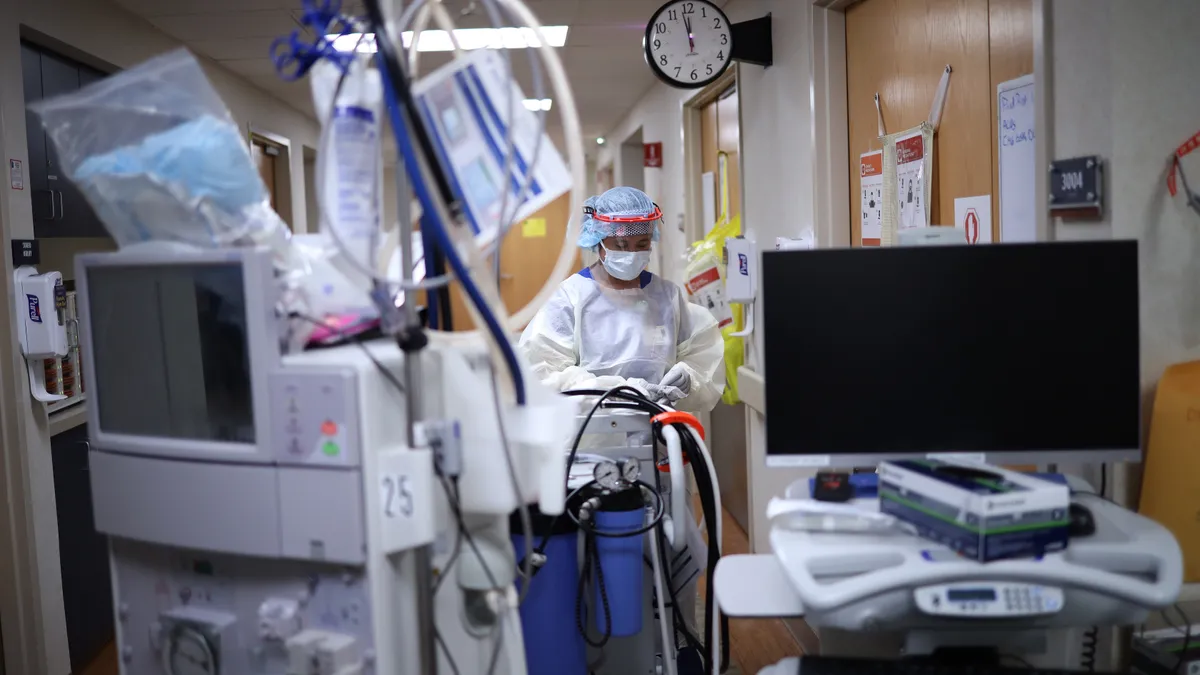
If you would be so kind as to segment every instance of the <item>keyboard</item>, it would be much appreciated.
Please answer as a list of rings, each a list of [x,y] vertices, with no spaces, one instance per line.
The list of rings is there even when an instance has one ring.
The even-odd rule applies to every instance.
[[[957,660],[904,659],[900,660],[876,659],[861,659],[837,657],[805,656],[798,659],[790,659],[775,666],[776,670],[766,669],[772,675],[1079,675],[1082,671],[1046,668],[1036,668],[974,663]]]

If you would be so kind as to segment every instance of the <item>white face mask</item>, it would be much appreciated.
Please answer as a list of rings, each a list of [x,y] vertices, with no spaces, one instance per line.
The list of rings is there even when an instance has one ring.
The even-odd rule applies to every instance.
[[[608,273],[615,278],[626,281],[634,280],[645,270],[649,263],[651,254],[650,250],[633,252],[608,250],[601,242],[601,248],[605,249],[606,255],[602,260],[602,264]]]

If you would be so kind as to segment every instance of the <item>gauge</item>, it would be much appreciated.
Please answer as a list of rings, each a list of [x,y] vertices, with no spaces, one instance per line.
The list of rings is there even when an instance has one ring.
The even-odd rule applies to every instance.
[[[174,632],[165,648],[163,660],[168,672],[174,675],[215,675],[219,672],[216,662],[214,651],[203,634],[190,628],[179,626]]]
[[[611,490],[620,487],[622,472],[616,463],[609,461],[603,461],[596,464],[593,476],[597,483],[603,488]]]
[[[628,484],[633,484],[640,478],[640,463],[637,459],[631,458],[623,458],[618,461],[618,466],[620,470],[621,479]]]

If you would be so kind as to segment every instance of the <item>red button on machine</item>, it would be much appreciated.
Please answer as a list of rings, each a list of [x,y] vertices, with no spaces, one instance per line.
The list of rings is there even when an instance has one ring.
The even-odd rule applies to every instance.
[[[334,421],[327,420],[321,424],[321,431],[322,435],[329,436],[334,436],[337,432],[337,425]]]

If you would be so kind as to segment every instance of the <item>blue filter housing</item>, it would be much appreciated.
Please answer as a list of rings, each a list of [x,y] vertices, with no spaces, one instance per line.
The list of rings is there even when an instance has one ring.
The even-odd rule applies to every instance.
[[[561,518],[545,548],[546,563],[534,575],[527,595],[520,609],[528,675],[588,675],[584,638],[577,629],[575,600],[578,592],[579,577],[578,532],[568,518]],[[534,532],[533,543],[535,547],[541,543],[543,533],[554,526],[554,519],[538,514],[533,519]],[[524,540],[518,520],[512,538],[517,560],[525,556]],[[518,589],[522,582],[518,579]]]
[[[644,583],[643,534],[624,537],[594,536],[608,609],[611,616],[611,636],[626,637],[641,633],[643,623]],[[596,531],[612,534],[637,531],[644,526],[645,512],[639,489],[634,488],[618,495],[609,495],[607,501],[594,515]],[[595,596],[595,624],[601,631],[606,627],[605,604],[600,595],[600,585],[597,584]]]

